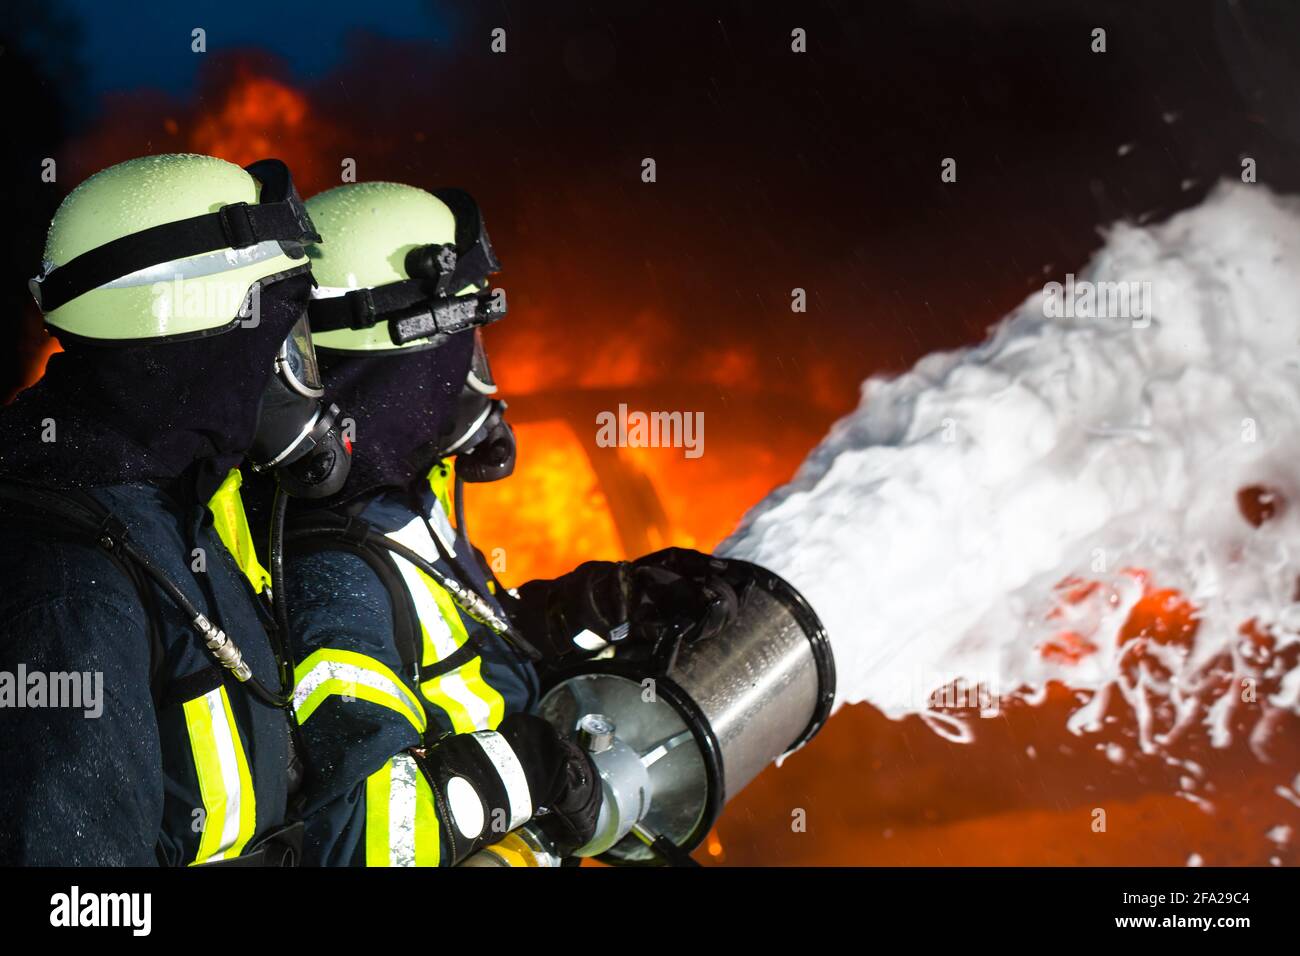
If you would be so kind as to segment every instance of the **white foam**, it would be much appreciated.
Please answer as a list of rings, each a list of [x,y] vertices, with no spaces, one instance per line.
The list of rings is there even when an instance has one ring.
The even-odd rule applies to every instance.
[[[892,716],[924,711],[931,691],[957,678],[1005,693],[1059,679],[1071,687],[1098,690],[1117,685],[1121,651],[1114,639],[1144,588],[1124,567],[1143,568],[1158,587],[1177,588],[1198,606],[1201,620],[1193,647],[1153,646],[1148,653],[1171,673],[1162,690],[1187,719],[1208,720],[1223,746],[1234,701],[1226,694],[1197,711],[1193,676],[1219,653],[1239,664],[1238,628],[1253,616],[1269,626],[1280,648],[1299,639],[1300,607],[1293,600],[1300,562],[1300,202],[1255,186],[1224,184],[1201,205],[1154,227],[1116,226],[1079,280],[1150,283],[1150,327],[1124,318],[1048,318],[1040,292],[996,326],[980,347],[925,357],[906,375],[865,381],[860,408],[836,424],[790,482],[757,505],[719,551],[767,566],[795,584],[818,611],[833,641],[839,673],[838,703],[868,701]],[[1291,505],[1256,530],[1236,507],[1237,491],[1247,485],[1267,485]],[[1067,625],[1097,647],[1074,664],[1044,655],[1043,644]],[[1300,711],[1300,668],[1272,685],[1264,706]],[[1071,575],[1100,585],[1088,600],[1063,603],[1053,587]],[[1078,733],[1100,720],[1101,697],[1074,716]]]

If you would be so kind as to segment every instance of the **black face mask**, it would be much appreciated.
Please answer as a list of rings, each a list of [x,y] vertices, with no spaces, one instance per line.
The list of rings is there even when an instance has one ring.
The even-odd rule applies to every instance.
[[[504,418],[506,403],[494,397],[498,390],[490,366],[480,330],[474,330],[473,352],[469,371],[458,401],[456,418],[435,456],[441,459],[455,453],[457,476],[467,482],[480,483],[500,480],[513,473],[516,457],[516,445],[513,430]]]
[[[304,313],[311,285],[310,276],[304,272],[269,284],[260,291],[259,323],[214,335],[176,341],[117,346],[68,341],[65,352],[52,356],[43,379],[0,412],[0,473],[53,487],[84,488],[140,481],[192,481],[198,500],[206,501],[254,443],[265,392],[276,373],[275,358],[291,329]],[[53,422],[54,441],[43,440]]]
[[[275,372],[264,391],[256,432],[248,455],[254,472],[274,471],[283,490],[292,497],[321,498],[330,496],[342,489],[350,467],[350,451],[341,434],[338,405],[323,403],[324,391],[305,312],[284,340],[275,361]]]
[[[503,416],[507,405],[504,401],[488,398],[467,385],[462,393],[460,401],[461,414],[458,418],[457,428],[465,428],[469,424],[454,448],[457,475],[467,483],[484,483],[503,479],[513,473],[516,459],[516,444],[513,430]],[[445,452],[437,457],[447,456]]]
[[[469,335],[453,335],[437,346],[423,349],[373,353],[320,350],[320,360],[331,396],[337,399],[355,422],[353,466],[341,493],[331,504],[341,504],[382,489],[407,489],[424,478],[438,459],[456,418],[457,400],[469,369],[474,339]]]

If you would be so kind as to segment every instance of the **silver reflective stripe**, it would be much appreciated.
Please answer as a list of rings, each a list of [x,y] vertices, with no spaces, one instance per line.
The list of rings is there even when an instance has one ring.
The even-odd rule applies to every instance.
[[[415,606],[419,620],[433,645],[438,660],[444,660],[458,650],[459,646],[430,589],[431,585],[418,569],[398,556],[397,566]],[[485,728],[491,724],[491,705],[469,687],[459,669],[442,675],[438,680],[438,691],[462,707],[476,728]],[[438,559],[436,549],[423,519],[417,516],[400,529],[386,536],[410,548],[432,564]]]
[[[231,271],[274,258],[283,254],[280,244],[274,240],[267,240],[242,249],[223,249],[188,258],[153,265],[105,283],[97,288],[102,289],[135,287],[165,282],[195,278]]]
[[[413,757],[404,753],[393,756],[389,800],[389,833],[390,865],[397,867],[414,867],[416,863],[416,824],[417,778],[420,771]]]
[[[363,685],[381,691],[409,705],[409,692],[382,674],[368,668],[332,660],[322,660],[315,664],[312,668],[294,687],[293,707],[297,712],[315,690],[328,680],[336,679],[351,684]]]
[[[225,851],[234,846],[239,836],[241,813],[241,785],[237,755],[235,751],[234,729],[228,722],[221,689],[206,694],[204,699],[212,721],[214,743],[221,770],[222,780],[226,797],[225,817],[222,823],[222,835],[221,844],[223,851],[215,855],[218,859],[225,858]]]
[[[194,862],[201,863],[238,856],[254,833],[256,822],[256,801],[252,779],[225,689],[219,687],[202,696],[185,702],[183,710],[194,758],[204,812],[200,841]]]
[[[520,761],[508,743],[500,734],[493,731],[477,731],[472,734],[492,763],[504,785],[510,806],[510,821],[508,829],[513,830],[532,818],[533,810],[527,779]]]
[[[437,536],[447,554],[453,559],[457,557],[455,549],[455,532],[446,513],[440,503],[436,503],[428,516],[430,528]]]

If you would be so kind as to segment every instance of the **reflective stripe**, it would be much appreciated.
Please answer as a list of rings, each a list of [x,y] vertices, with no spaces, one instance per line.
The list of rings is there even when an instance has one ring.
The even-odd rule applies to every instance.
[[[439,503],[439,507],[433,508],[428,516],[431,529],[438,537],[445,551],[454,559],[456,555],[456,533],[449,520],[452,510],[449,486],[451,479],[451,468],[443,461],[439,461],[427,475],[430,487]]]
[[[389,865],[389,798],[392,765],[391,761],[386,763],[377,771],[368,777],[366,785],[366,865],[370,867],[384,867]]]
[[[232,469],[207,505],[214,518],[214,528],[221,540],[257,593],[261,593],[270,583],[270,576],[266,569],[260,564],[239,490],[242,483],[242,475],[238,469]]]
[[[295,668],[294,710],[300,723],[305,723],[319,706],[332,695],[365,700],[398,712],[408,720],[419,734],[423,734],[428,723],[418,699],[394,673],[380,661],[356,652],[320,648]]]
[[[496,727],[504,715],[503,697],[482,678],[482,659],[477,656],[456,670],[422,683],[420,688],[427,700],[447,713],[455,731],[459,733]],[[399,558],[397,564],[420,620],[424,649],[422,664],[427,666],[449,657],[469,639],[458,608],[445,589],[409,563]],[[412,549],[431,562],[438,558],[423,519],[417,516],[402,528],[387,536]]]
[[[487,705],[487,714],[471,726],[467,725],[463,731],[495,729],[504,717],[505,703],[503,696],[487,682],[482,673],[483,663],[481,656],[476,655],[450,674],[437,677],[423,683],[420,688],[426,697],[439,704],[444,697],[443,682],[449,677],[458,678],[470,692]],[[470,639],[458,608],[448,592],[439,585],[425,577],[425,581],[447,629],[454,647],[459,648]],[[426,654],[433,657],[435,645],[430,638],[426,643]]]
[[[416,778],[421,774],[413,758],[405,754],[398,754],[391,759],[388,831],[390,866],[410,867],[415,865],[416,831]]]
[[[507,830],[514,830],[532,817],[533,809],[526,775],[517,756],[505,738],[493,731],[480,731],[472,735],[493,765],[504,785],[510,807],[510,822]]]
[[[183,710],[194,758],[204,812],[203,828],[194,864],[237,857],[254,834],[256,825],[256,801],[250,770],[226,690],[223,686],[184,703]]]
[[[366,866],[437,866],[440,861],[440,834],[432,790],[412,756],[399,753],[366,780]]]
[[[98,286],[94,289],[127,288],[208,276],[239,269],[283,255],[283,249],[277,240],[265,240],[241,249],[227,248],[186,258],[174,260],[146,267]]]
[[[416,782],[416,866],[439,866],[441,861],[440,831],[435,802],[430,784],[423,773],[417,773]]]
[[[453,476],[451,466],[444,460],[435,464],[427,476],[430,487],[443,509],[444,516],[450,515],[452,511],[452,505],[450,495],[450,486]]]

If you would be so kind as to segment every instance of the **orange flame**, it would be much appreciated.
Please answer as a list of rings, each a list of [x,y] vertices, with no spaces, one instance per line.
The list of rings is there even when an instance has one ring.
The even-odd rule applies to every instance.
[[[322,143],[332,138],[330,127],[321,117],[314,115],[305,94],[278,80],[258,73],[247,64],[241,64],[235,69],[234,79],[221,93],[222,98],[215,110],[201,114],[194,121],[186,137],[187,146],[193,151],[219,157],[242,166],[263,158],[273,156],[284,160],[293,171],[300,190],[306,195],[325,182]],[[174,120],[167,120],[173,129],[176,125]]]

